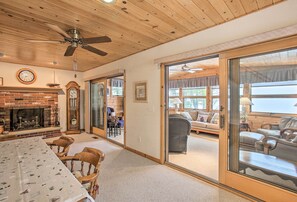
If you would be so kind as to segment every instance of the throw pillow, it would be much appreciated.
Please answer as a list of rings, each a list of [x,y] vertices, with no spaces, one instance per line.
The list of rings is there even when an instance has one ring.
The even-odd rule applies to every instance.
[[[202,115],[207,115],[208,117],[206,121],[204,122],[210,122],[210,121],[212,117],[212,112],[207,112],[200,110],[198,110],[198,116],[199,114]],[[198,117],[197,118],[198,120]]]
[[[285,128],[297,128],[297,118],[291,118],[291,119],[287,124]]]
[[[180,114],[185,118],[190,121],[194,121],[193,120],[189,113],[187,112],[181,112]]]
[[[217,124],[219,123],[219,113],[214,113],[213,117],[211,119],[210,123]]]
[[[198,114],[197,121],[202,122],[207,122],[209,115],[202,114]]]
[[[282,131],[282,129],[286,128],[286,126],[292,118],[293,117],[282,117],[279,124],[279,127]]]
[[[189,113],[192,118],[192,120],[197,120],[198,115],[198,111],[196,110],[191,110],[193,111],[189,111]]]

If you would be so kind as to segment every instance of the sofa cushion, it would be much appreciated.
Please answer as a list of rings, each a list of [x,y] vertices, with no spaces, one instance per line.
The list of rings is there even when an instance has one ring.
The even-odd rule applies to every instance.
[[[182,116],[190,121],[193,121],[192,117],[190,116],[189,112],[181,112],[180,115],[182,115]]]
[[[214,124],[218,124],[219,122],[219,113],[214,113],[214,114],[211,119],[210,122],[210,123]]]
[[[265,135],[266,137],[271,136],[280,138],[280,130],[275,130],[263,129],[261,128],[257,130],[257,134],[258,133]]]
[[[247,145],[254,146],[256,142],[262,140],[264,137],[264,135],[258,133],[250,132],[240,132],[240,143],[243,143]]]
[[[197,120],[198,115],[198,111],[197,110],[193,110],[188,112],[192,118],[192,120]]]
[[[213,114],[212,112],[207,112],[202,110],[198,110],[198,115],[200,114],[201,115],[208,115],[207,122],[210,122],[211,118],[212,118]],[[197,118],[198,121],[198,116]]]
[[[219,130],[219,125],[218,124],[208,123],[206,126],[206,128],[210,129]]]
[[[206,128],[207,123],[195,121],[191,121],[192,128],[193,127],[197,127]]]

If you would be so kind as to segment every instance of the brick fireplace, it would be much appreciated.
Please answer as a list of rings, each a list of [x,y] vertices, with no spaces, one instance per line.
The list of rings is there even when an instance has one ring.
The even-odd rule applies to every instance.
[[[9,134],[18,134],[17,137],[36,136],[41,135],[47,137],[57,136],[61,134],[59,126],[60,126],[59,120],[58,99],[58,92],[21,92],[24,91],[23,89],[18,92],[16,90],[12,91],[0,91],[0,120],[5,123],[4,126],[4,131],[9,131]]]

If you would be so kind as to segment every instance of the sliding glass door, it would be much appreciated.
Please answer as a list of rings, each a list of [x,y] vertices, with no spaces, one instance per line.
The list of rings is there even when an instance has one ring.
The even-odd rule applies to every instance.
[[[103,80],[99,80],[93,81],[91,83],[91,125],[92,133],[105,137],[106,135],[106,79],[101,79]]]

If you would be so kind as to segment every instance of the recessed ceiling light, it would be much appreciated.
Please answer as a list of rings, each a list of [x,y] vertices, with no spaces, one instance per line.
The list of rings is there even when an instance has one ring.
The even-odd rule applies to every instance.
[[[56,65],[57,63],[57,61],[53,61],[52,64]]]
[[[102,2],[106,3],[111,4],[116,2],[116,0],[102,0]]]
[[[0,52],[0,59],[2,56],[3,58],[5,54],[2,52]]]

